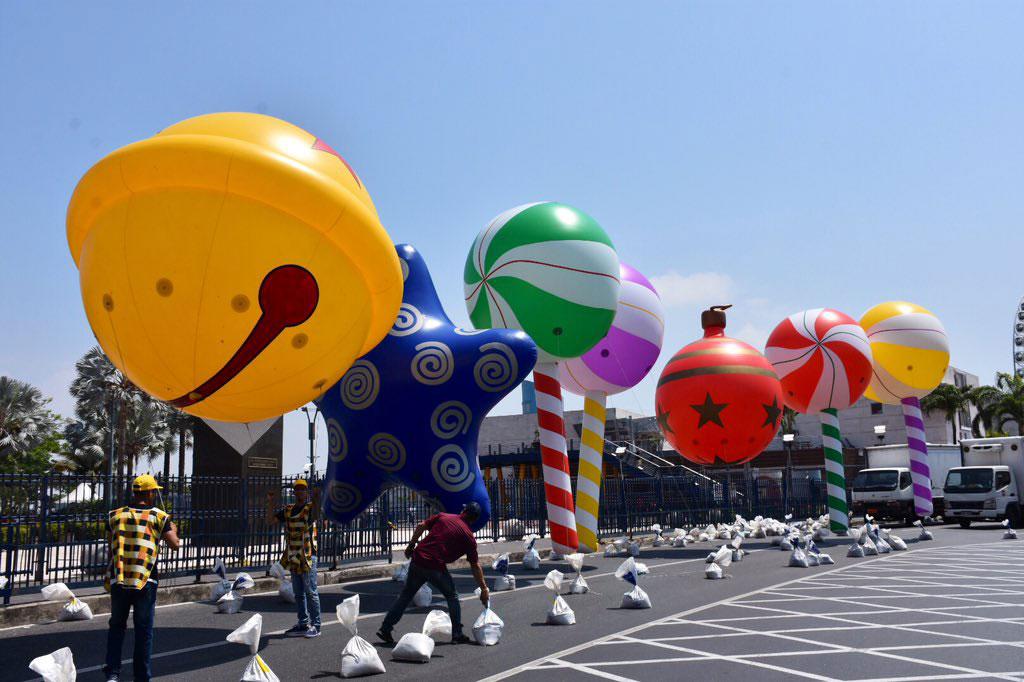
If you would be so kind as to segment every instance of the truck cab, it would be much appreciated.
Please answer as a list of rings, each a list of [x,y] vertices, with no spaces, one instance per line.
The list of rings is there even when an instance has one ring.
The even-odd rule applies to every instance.
[[[909,468],[902,467],[863,469],[855,476],[852,487],[853,511],[854,515],[870,515],[878,519],[898,519],[910,525],[916,519],[912,481]]]
[[[949,469],[944,487],[947,522],[957,522],[966,529],[975,521],[999,522],[1008,519],[1013,527],[1021,528],[1022,518],[1021,500],[1024,482],[1024,439],[1016,437],[963,440],[961,444],[965,466]]]

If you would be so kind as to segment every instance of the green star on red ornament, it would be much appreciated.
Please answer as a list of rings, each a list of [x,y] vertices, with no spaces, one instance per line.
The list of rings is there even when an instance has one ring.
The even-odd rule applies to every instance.
[[[660,406],[656,406],[656,416],[657,422],[662,432],[666,434],[670,433],[675,434],[669,423],[670,411],[662,411]]]
[[[725,403],[718,404],[714,402],[708,391],[703,404],[693,405],[689,405],[700,414],[699,422],[697,428],[699,429],[708,423],[714,423],[723,428],[725,427],[721,420],[720,413],[729,405]]]
[[[762,405],[766,412],[766,418],[762,426],[769,426],[773,428],[776,428],[776,423],[782,413],[782,409],[778,407],[778,402],[777,398],[773,398],[773,402],[771,405],[763,404]]]

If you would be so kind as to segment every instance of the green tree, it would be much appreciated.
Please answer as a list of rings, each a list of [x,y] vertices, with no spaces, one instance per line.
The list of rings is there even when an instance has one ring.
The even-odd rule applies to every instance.
[[[972,390],[971,400],[978,410],[978,416],[973,420],[972,430],[975,435],[980,436],[982,426],[990,435],[994,432],[1006,432],[1008,424],[1015,423],[1019,434],[1024,427],[1024,378],[1008,373],[998,373],[995,386],[982,386]]]
[[[51,455],[59,449],[59,436],[55,433],[60,419],[47,408],[51,399],[44,398],[41,392],[30,384],[5,376],[0,376],[0,472],[11,472],[40,473],[48,470]]]
[[[796,428],[796,418],[798,413],[789,407],[784,405],[780,431],[784,434],[790,434],[799,435],[799,432]]]
[[[951,424],[953,433],[953,443],[958,442],[958,431],[957,416],[962,411],[966,411],[972,403],[971,388],[961,388],[952,384],[943,383],[920,401],[922,410],[927,414],[938,411],[944,413],[947,421]]]
[[[131,473],[140,459],[151,460],[163,451],[163,443],[168,439],[165,415],[169,408],[163,403],[152,398],[143,392],[112,364],[100,348],[94,346],[76,364],[76,376],[71,385],[71,393],[76,401],[76,414],[79,420],[101,434],[105,432],[108,439],[111,429],[114,433],[117,473],[122,476]],[[102,448],[106,440],[100,440]]]
[[[91,424],[78,420],[73,420],[66,423],[63,430],[63,446],[54,467],[58,471],[80,475],[102,475],[106,473],[107,454],[103,447],[103,442],[109,442],[108,429],[98,430]]]

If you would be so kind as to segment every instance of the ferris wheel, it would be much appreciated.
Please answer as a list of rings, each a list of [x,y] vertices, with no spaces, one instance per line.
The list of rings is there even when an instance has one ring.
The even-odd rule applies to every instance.
[[[1024,298],[1022,298],[1015,313],[1013,339],[1013,360],[1014,372],[1017,376],[1024,377]]]

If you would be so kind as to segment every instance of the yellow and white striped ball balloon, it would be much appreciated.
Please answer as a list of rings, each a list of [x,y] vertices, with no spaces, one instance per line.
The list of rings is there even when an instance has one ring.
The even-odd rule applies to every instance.
[[[870,309],[861,317],[860,324],[870,341],[873,360],[873,377],[865,396],[871,400],[891,404],[899,404],[904,398],[922,398],[935,389],[941,382],[949,366],[950,351],[948,338],[941,322],[933,313],[921,306],[909,302],[895,301],[878,304]]]

